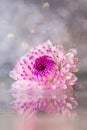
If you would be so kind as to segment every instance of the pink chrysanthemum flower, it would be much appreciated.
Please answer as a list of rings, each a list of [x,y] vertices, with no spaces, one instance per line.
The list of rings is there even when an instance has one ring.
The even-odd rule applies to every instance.
[[[26,111],[31,112],[44,111],[49,113],[50,112],[55,112],[68,113],[74,109],[77,105],[77,103],[74,97],[74,93],[73,86],[75,86],[77,78],[73,72],[75,72],[78,70],[77,67],[78,60],[75,56],[77,53],[76,49],[71,49],[68,51],[66,51],[64,50],[62,45],[55,45],[54,47],[50,41],[47,41],[47,42],[40,45],[32,50],[24,56],[19,59],[16,65],[13,70],[13,71],[10,72],[10,76],[17,81],[14,83],[13,83],[11,91],[14,98],[15,97],[16,99],[12,104],[14,108],[17,112],[22,114],[23,113]]]

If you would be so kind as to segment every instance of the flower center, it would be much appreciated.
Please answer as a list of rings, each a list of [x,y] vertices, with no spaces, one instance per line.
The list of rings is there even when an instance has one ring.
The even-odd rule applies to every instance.
[[[46,64],[41,62],[42,63],[37,64],[36,68],[38,71],[42,71],[46,68]]]
[[[34,69],[40,72],[40,71],[44,71],[46,67],[48,59],[47,60],[47,56],[42,56],[40,57],[35,60]]]
[[[53,61],[51,57],[45,55],[43,56],[42,56],[38,58],[37,57],[33,66],[34,72],[36,75],[41,74],[42,76],[43,72],[45,74],[50,71],[51,71],[54,66],[55,62]]]

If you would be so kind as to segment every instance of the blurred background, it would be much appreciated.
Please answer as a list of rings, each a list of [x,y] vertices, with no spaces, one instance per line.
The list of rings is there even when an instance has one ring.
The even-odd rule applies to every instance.
[[[86,130],[87,128],[87,123],[86,125],[87,119],[87,0],[0,0],[0,130],[11,130],[11,125],[12,120],[15,120],[16,116],[14,115],[17,115],[13,112],[9,103],[13,100],[9,93],[9,89],[11,88],[11,83],[14,81],[9,77],[9,73],[12,69],[14,65],[15,65],[18,58],[23,55],[27,52],[34,46],[36,46],[49,39],[54,43],[52,44],[56,44],[60,43],[63,44],[65,49],[74,48],[74,47],[78,50],[79,64],[79,72],[77,73],[78,79],[77,87],[76,92],[77,98],[79,105],[77,109],[78,114],[80,115],[79,119],[80,119],[77,124],[80,123],[80,128],[84,130]],[[79,129],[78,125],[75,130]],[[71,130],[70,127],[69,130]]]

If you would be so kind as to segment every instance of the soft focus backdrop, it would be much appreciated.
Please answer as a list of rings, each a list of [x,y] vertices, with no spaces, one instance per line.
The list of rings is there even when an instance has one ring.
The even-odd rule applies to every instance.
[[[18,58],[23,55],[28,51],[34,46],[36,46],[49,39],[55,44],[62,43],[66,49],[67,49],[75,47],[78,51],[79,63],[79,70],[80,70],[77,75],[79,79],[78,82],[76,92],[79,104],[78,108],[78,112],[82,113],[82,115],[87,116],[87,0],[0,0],[0,113],[5,115],[5,113],[13,113],[9,104],[11,102],[12,98],[9,93],[9,89],[11,88],[11,84],[13,80],[9,78],[9,73],[15,64]],[[6,129],[1,128],[0,130],[4,130]],[[2,117],[2,115],[0,119],[1,121]]]

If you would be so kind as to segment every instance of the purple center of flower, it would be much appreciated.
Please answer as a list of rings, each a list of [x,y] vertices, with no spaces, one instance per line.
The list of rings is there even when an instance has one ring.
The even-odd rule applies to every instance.
[[[33,66],[34,70],[34,74],[36,74],[37,75],[43,73],[41,74],[46,74],[48,72],[52,70],[55,64],[55,63],[52,59],[51,57],[45,55],[43,56],[42,56],[38,58],[37,57]]]
[[[43,71],[46,67],[45,63],[41,63],[37,65],[36,68],[38,71]]]

